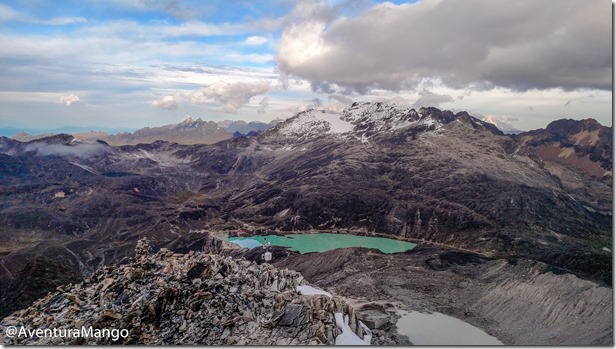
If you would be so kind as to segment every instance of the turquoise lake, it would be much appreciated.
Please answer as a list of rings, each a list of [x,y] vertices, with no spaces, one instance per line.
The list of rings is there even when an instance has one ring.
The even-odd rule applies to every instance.
[[[245,248],[252,248],[262,246],[266,239],[271,245],[287,247],[302,254],[312,252],[323,252],[339,248],[360,247],[373,248],[387,254],[402,252],[410,250],[417,245],[409,242],[392,239],[378,237],[360,236],[345,234],[319,233],[317,234],[291,234],[283,236],[271,235],[263,236],[241,237],[231,237],[226,240]]]

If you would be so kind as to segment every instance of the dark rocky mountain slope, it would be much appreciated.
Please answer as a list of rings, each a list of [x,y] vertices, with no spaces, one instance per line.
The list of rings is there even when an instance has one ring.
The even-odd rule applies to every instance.
[[[601,125],[593,119],[588,119],[579,121],[562,119],[552,122],[544,129],[536,130],[518,134],[515,138],[518,147],[516,151],[528,155],[544,169],[558,178],[564,188],[577,199],[581,200],[587,209],[608,214],[612,212],[612,197],[605,195],[612,191],[613,169],[613,155],[612,151],[613,141],[612,129]]]
[[[556,122],[547,129],[524,133],[514,137],[502,134],[495,126],[461,112],[456,114],[434,108],[405,109],[383,103],[356,103],[339,116],[313,111],[303,112],[255,136],[230,139],[211,145],[187,145],[158,141],[153,143],[115,147],[103,142],[79,142],[65,135],[24,143],[0,137],[0,301],[2,313],[22,307],[56,286],[81,279],[97,267],[129,257],[138,237],[149,236],[156,249],[172,243],[192,230],[232,230],[244,228],[274,231],[334,230],[395,235],[423,243],[471,251],[493,258],[538,260],[562,272],[572,273],[611,286],[612,265],[611,158],[611,130],[588,122]],[[541,149],[557,145],[585,161],[583,166],[572,165]],[[599,176],[595,170],[598,166],[605,171]]]

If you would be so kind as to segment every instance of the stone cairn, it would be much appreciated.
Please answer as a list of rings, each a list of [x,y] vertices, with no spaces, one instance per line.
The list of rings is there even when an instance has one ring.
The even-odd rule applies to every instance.
[[[364,332],[351,307],[340,296],[301,295],[296,292],[296,286],[307,284],[300,273],[284,269],[277,269],[268,264],[257,265],[244,259],[234,259],[216,254],[192,251],[186,254],[176,254],[164,248],[152,256],[146,240],[139,240],[136,249],[136,262],[118,266],[103,267],[79,284],[60,287],[28,308],[14,313],[0,322],[0,331],[4,334],[8,325],[32,329],[78,329],[84,326],[96,329],[125,329],[128,335],[115,341],[111,338],[36,338],[18,338],[0,337],[0,344],[68,345],[115,344],[138,345],[293,345],[334,344],[340,330],[336,327],[334,313],[348,314],[350,327],[362,339]]]

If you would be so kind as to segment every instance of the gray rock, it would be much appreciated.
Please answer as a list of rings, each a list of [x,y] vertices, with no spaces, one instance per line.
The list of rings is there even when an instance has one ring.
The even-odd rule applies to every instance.
[[[391,317],[386,311],[375,308],[368,309],[360,309],[357,313],[358,318],[367,326],[371,329],[378,329],[382,328],[386,325],[391,323],[392,319]]]
[[[300,326],[306,324],[306,317],[304,311],[304,306],[297,304],[287,304],[284,309],[284,313],[279,323],[280,326]]]

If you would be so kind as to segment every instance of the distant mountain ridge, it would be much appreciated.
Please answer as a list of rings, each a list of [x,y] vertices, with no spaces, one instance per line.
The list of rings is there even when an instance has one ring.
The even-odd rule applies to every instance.
[[[24,141],[40,138],[51,135],[63,133],[67,134],[84,133],[94,131],[99,132],[103,132],[107,134],[113,134],[123,132],[131,132],[135,129],[121,129],[92,126],[65,126],[60,128],[48,129],[35,129],[11,127],[0,127],[0,136],[8,137]]]
[[[282,121],[277,119],[267,123],[256,121],[247,122],[242,120],[226,120],[218,122],[218,125],[223,128],[228,132],[233,133],[238,133],[242,135],[246,135],[252,132],[253,133],[264,131],[275,126],[277,124]]]
[[[200,118],[195,120],[189,118],[179,123],[156,127],[148,127],[137,130],[132,133],[122,133],[108,136],[103,140],[112,145],[132,145],[142,143],[152,143],[160,140],[182,144],[211,144],[233,137],[230,133],[226,131],[216,123],[212,121],[205,121]]]
[[[177,124],[173,124],[157,127],[146,127],[130,132],[120,132],[112,134],[101,130],[94,130],[82,131],[78,128],[79,132],[59,132],[70,134],[81,140],[102,140],[112,145],[133,145],[141,143],[152,143],[159,140],[181,144],[212,144],[227,139],[247,135],[252,135],[270,128],[277,124],[281,120],[275,120],[269,123],[257,122],[247,122],[240,120],[233,121],[227,120],[219,122],[205,121],[200,118],[196,119],[189,118]],[[35,135],[24,132],[12,133],[12,138],[19,141],[26,142],[59,134],[55,132],[51,132]]]

